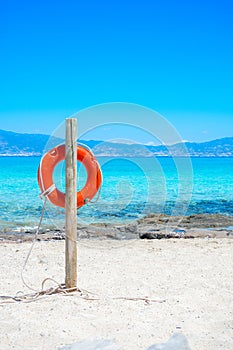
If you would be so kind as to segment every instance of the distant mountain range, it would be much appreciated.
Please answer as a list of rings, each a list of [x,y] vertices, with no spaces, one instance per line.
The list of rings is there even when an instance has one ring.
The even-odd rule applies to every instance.
[[[151,156],[164,157],[175,156],[179,157],[183,156],[200,157],[233,157],[233,137],[230,137],[201,143],[188,142],[184,142],[166,146],[164,145],[155,146],[138,144],[132,144],[98,141],[92,140],[88,141],[80,140],[81,143],[85,144],[91,148],[97,156],[122,157],[153,157]],[[25,134],[12,132],[8,131],[0,130],[0,156],[41,156],[48,141],[49,140],[51,148],[57,144],[62,143],[60,139],[41,134]]]

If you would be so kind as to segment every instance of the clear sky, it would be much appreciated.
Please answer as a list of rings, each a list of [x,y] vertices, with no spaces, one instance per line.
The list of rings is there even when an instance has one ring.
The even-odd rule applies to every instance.
[[[0,129],[22,132],[37,132],[49,134],[67,117],[83,108],[101,103],[121,101],[140,104],[156,110],[170,121],[180,133],[183,139],[194,141],[202,141],[233,135],[233,4],[231,0],[212,1],[208,0],[183,1],[177,0],[140,0],[96,1],[56,0],[24,1],[9,0],[0,2],[0,43],[1,47],[0,62]]]

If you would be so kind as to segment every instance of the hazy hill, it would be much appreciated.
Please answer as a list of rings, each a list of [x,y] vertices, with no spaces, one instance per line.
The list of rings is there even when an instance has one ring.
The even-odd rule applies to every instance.
[[[176,144],[168,146],[161,145],[157,146],[149,146],[137,144],[133,144],[115,143],[91,140],[89,141],[79,141],[84,143],[94,150],[95,154],[99,156],[124,157],[141,157],[162,156],[187,156],[187,154],[194,157],[233,157],[233,137],[229,137],[202,143],[195,143],[189,142]],[[44,148],[49,139],[51,147],[61,142],[61,140],[56,138],[52,138],[48,135],[38,134],[26,134],[16,133],[8,131],[0,130],[0,156],[10,156],[14,155],[21,156],[42,156]],[[187,150],[186,154],[185,146]]]
[[[41,156],[49,139],[49,146],[53,147],[63,142],[64,141],[58,138],[52,137],[50,135],[38,134],[17,133],[9,131],[1,130],[0,128],[0,156],[10,156],[14,155],[21,156]],[[88,144],[89,148],[93,148],[102,141],[96,141],[92,140],[87,142],[82,140],[81,142]]]
[[[167,156],[171,155],[174,156],[184,156],[186,152],[184,154],[184,146],[186,147],[188,155],[195,157],[233,157],[233,137],[227,137],[229,138],[224,138],[206,142],[199,143],[189,142],[182,143],[176,144],[169,146],[155,146],[149,147],[151,152],[158,156],[160,155]]]
[[[50,137],[49,135],[37,134],[25,134],[12,132],[8,131],[0,130],[0,155],[27,155],[40,156],[43,152],[43,150]],[[53,138],[51,142],[54,142],[55,145],[59,139]]]

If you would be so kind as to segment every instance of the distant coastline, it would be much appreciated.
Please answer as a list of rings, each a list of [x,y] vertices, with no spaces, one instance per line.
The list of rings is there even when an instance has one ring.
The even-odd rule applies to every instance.
[[[128,155],[124,156],[120,155],[101,155],[97,154],[98,158],[110,158],[108,157],[120,158],[124,157],[131,158],[154,158],[152,157],[161,158],[174,158],[172,157],[181,158],[192,158],[190,159],[205,158],[211,159],[219,158],[226,159],[233,158],[233,154],[232,156],[224,156],[202,155],[195,155],[180,156],[178,155],[174,156],[170,155],[162,155],[142,156],[132,156]],[[15,157],[22,158],[36,157],[40,158],[43,154],[43,153],[39,154],[0,154],[0,157],[3,158],[7,158],[7,157],[11,158]]]
[[[24,153],[22,154],[0,154],[0,157],[41,157],[41,154],[33,154],[33,153],[31,154],[27,153],[29,154],[24,154]]]
[[[183,142],[171,145],[160,145],[156,146],[152,145],[134,144],[120,143],[96,140],[80,140],[81,143],[85,144],[89,147],[94,150],[96,156],[100,157],[131,158],[174,157],[208,158],[233,158],[233,137],[228,137],[211,141],[199,143],[191,142]],[[39,157],[43,155],[46,144],[49,140],[52,147],[62,142],[63,140],[41,134],[21,134],[3,130],[0,130],[0,157]]]

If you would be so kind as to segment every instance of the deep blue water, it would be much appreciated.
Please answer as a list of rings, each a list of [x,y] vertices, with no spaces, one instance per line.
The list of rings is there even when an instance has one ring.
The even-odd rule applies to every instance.
[[[103,183],[99,199],[96,203],[87,205],[78,211],[78,218],[81,223],[107,222],[116,222],[121,223],[131,221],[151,212],[166,213],[174,215],[180,215],[200,213],[220,213],[228,215],[233,215],[233,158],[192,158],[190,164],[188,159],[182,158],[174,160],[170,158],[144,158],[120,159],[98,158],[102,166],[103,178]],[[40,191],[37,182],[37,169],[40,161],[40,157],[0,157],[0,230],[22,229],[34,227],[38,224],[43,204],[38,195]],[[44,223],[47,227],[64,227],[64,210],[48,203]],[[62,162],[56,169],[54,176],[54,181],[59,189],[64,191],[64,165]],[[83,167],[79,167],[78,176],[79,188],[85,184],[86,174]]]

